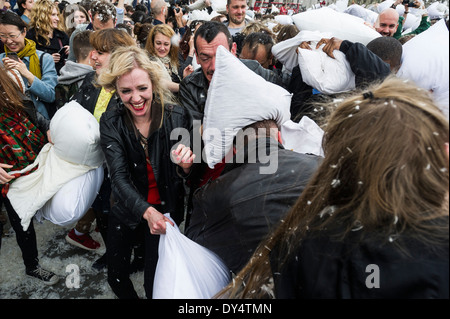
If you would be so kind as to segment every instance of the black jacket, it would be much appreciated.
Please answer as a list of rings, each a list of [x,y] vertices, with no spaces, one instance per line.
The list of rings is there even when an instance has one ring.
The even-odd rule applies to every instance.
[[[111,181],[113,202],[111,212],[123,223],[133,229],[138,225],[146,209],[151,206],[147,201],[148,187],[148,181],[145,152],[140,142],[127,110],[120,101],[117,106],[106,111],[101,117],[100,124],[101,145],[104,152]],[[160,105],[153,103],[152,108],[152,123],[148,140],[148,150],[150,162],[156,179],[162,204],[162,214],[169,213],[178,225],[183,220],[184,208],[184,190],[183,181],[176,172],[176,165],[171,161],[170,154],[171,148],[179,141],[170,139],[171,132],[176,128],[184,128],[189,129],[189,118],[182,107],[173,105],[165,105],[162,128],[158,128],[162,114]]]
[[[381,238],[380,233],[362,239],[361,235],[365,233],[363,228],[358,231],[352,232],[343,240],[331,239],[326,230],[322,236],[304,240],[299,248],[295,250],[283,267],[278,266],[278,248],[273,249],[271,253],[271,263],[275,286],[275,298],[280,299],[428,299],[449,299],[449,250],[448,241],[442,245],[434,245],[431,249],[412,236],[400,235],[395,241],[400,241],[399,246],[408,251],[409,255],[405,254],[385,238]]]
[[[60,49],[64,46],[69,45],[69,36],[64,32],[58,29],[54,29],[53,36],[50,40],[49,46],[45,44],[45,39],[40,36],[36,39],[36,30],[32,27],[27,33],[26,38],[31,40],[36,43],[36,49],[40,50],[49,54],[58,53]],[[60,73],[60,69],[65,65],[65,61],[67,56],[63,55],[59,62],[55,64],[55,66],[58,76]]]
[[[270,157],[262,160],[256,156],[256,162],[249,159],[247,150],[245,157],[244,164],[240,164],[234,159],[234,164],[227,164],[220,177],[207,183],[195,192],[193,200],[193,210],[189,225],[185,232],[186,236],[201,245],[211,250],[221,257],[230,270],[236,273],[246,264],[259,243],[280,221],[300,195],[310,178],[317,168],[321,158],[313,155],[301,154],[285,149],[272,138],[263,138],[258,141],[277,153],[272,151]],[[277,169],[273,174],[267,174],[259,169],[276,163]]]
[[[101,87],[94,84],[96,80],[95,79],[96,73],[97,72],[93,71],[87,74],[84,79],[78,91],[72,96],[71,100],[77,101],[80,104],[91,113],[93,114],[96,106],[97,101],[101,91]],[[117,104],[117,97],[113,96],[110,100],[107,109],[114,108]]]

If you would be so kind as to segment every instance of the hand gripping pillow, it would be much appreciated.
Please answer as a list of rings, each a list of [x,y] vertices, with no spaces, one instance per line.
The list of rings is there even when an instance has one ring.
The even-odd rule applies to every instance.
[[[358,42],[366,45],[374,39],[381,36],[377,31],[364,24],[364,20],[358,17],[348,14],[336,11],[326,7],[315,10],[311,10],[293,15],[292,18],[294,23],[300,31],[305,30],[324,32],[329,32],[333,36],[342,40],[348,40],[352,42]]]
[[[314,31],[303,30],[299,32],[296,36],[286,40],[277,43],[273,46],[271,51],[275,58],[282,63],[285,68],[290,72],[292,72],[293,68],[298,65],[298,56],[297,49],[302,42],[315,41],[319,41],[323,38],[328,38],[328,39],[332,37],[330,33],[322,33]]]
[[[100,166],[104,160],[104,156],[100,144],[100,137],[99,124],[92,114],[75,101],[71,101],[56,112],[50,123],[50,130],[55,152],[61,159],[71,163],[96,167]]]
[[[232,147],[233,140],[238,130],[246,126],[262,120],[271,119],[277,122],[279,126],[290,119],[290,110],[291,94],[283,88],[265,80],[247,67],[227,50],[223,46],[219,46],[216,53],[215,71],[209,87],[204,113],[202,138],[205,144],[204,148],[206,160],[211,169],[222,160]]]
[[[155,274],[152,299],[210,299],[227,285],[231,279],[230,273],[227,267],[219,257],[211,251],[191,240],[181,233],[177,225],[173,226],[166,222],[166,234],[160,236],[158,251],[159,256]]]
[[[311,50],[303,49],[298,49],[298,62],[302,76],[304,82],[321,92],[325,94],[333,94],[350,91],[355,88],[355,76],[343,52],[336,50],[333,53],[335,57],[334,59],[330,57],[324,52],[322,50],[323,45],[316,50],[317,39],[311,39]]]

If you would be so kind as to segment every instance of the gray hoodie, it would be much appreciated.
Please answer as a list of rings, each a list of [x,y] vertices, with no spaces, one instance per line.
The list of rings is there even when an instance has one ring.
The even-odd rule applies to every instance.
[[[58,83],[60,84],[69,85],[75,82],[77,82],[79,88],[84,79],[85,75],[95,70],[91,66],[74,62],[69,60],[67,60],[65,65],[61,68],[60,72],[60,76],[58,76]]]

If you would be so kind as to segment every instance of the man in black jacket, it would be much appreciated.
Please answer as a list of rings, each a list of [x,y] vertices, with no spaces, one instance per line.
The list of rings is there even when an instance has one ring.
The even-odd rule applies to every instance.
[[[217,47],[222,45],[236,56],[236,43],[234,43],[227,27],[223,23],[211,21],[207,21],[195,32],[194,43],[198,63],[201,67],[188,76],[184,78],[180,84],[179,96],[181,104],[189,110],[194,119],[202,120],[209,85],[214,73],[215,67],[215,58]],[[262,67],[256,60],[241,60],[246,66],[257,74],[261,76],[267,81],[282,86],[282,79],[275,73]]]
[[[283,217],[294,204],[318,166],[320,161],[320,157],[312,155],[298,153],[286,149],[279,143],[281,139],[276,122],[272,120],[262,120],[255,123],[243,129],[245,142],[235,144],[235,155],[232,162],[226,164],[221,176],[209,182],[195,192],[193,200],[194,207],[188,228],[184,231],[187,237],[216,253],[234,273],[238,273],[247,262],[261,240],[282,221]],[[270,174],[260,173],[276,162],[276,171]],[[242,140],[237,137],[236,141]]]

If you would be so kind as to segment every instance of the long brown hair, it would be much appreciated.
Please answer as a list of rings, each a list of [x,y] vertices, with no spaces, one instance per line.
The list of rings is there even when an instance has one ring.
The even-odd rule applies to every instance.
[[[23,109],[23,102],[21,97],[19,93],[20,90],[18,85],[14,82],[13,77],[11,77],[6,73],[10,71],[7,71],[2,64],[0,67],[0,112],[13,111],[17,112]]]
[[[325,158],[294,206],[278,228],[261,243],[246,266],[218,296],[233,298],[262,298],[273,297],[273,293],[269,287],[273,286],[272,272],[269,261],[271,251],[277,250],[278,270],[307,236],[315,236],[325,229],[342,240],[353,230],[358,229],[367,236],[375,234],[405,252],[401,246],[401,236],[412,236],[432,248],[443,247],[442,243],[448,243],[448,209],[449,165],[445,144],[449,141],[449,121],[433,102],[430,93],[417,87],[412,83],[389,77],[383,83],[375,85],[363,94],[357,94],[344,100],[331,115],[325,127],[323,146]]]

